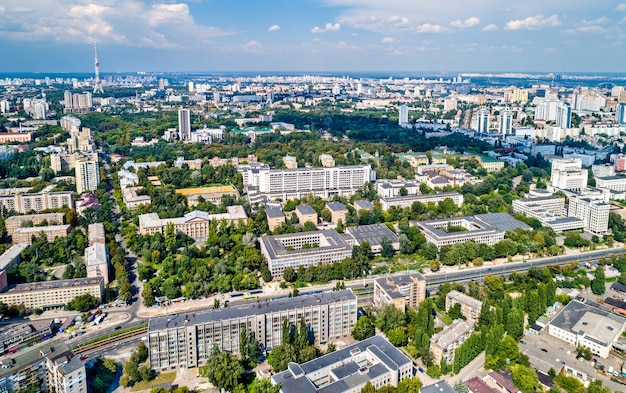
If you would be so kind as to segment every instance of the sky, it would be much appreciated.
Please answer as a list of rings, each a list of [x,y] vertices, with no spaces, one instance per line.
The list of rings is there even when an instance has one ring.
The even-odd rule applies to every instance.
[[[623,72],[626,58],[626,3],[606,0],[316,0],[0,0],[0,72],[89,72],[93,70],[93,41],[97,42],[102,75],[119,72],[316,71],[323,72],[362,71],[418,72],[422,71],[447,72],[531,71],[546,72]]]

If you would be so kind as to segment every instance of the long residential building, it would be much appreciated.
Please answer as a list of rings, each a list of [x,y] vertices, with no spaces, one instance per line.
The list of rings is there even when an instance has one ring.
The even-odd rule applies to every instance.
[[[7,393],[27,391],[67,393],[87,393],[87,379],[84,362],[80,360],[62,340],[54,340],[18,353],[5,356],[0,359],[0,393]]]
[[[37,212],[50,209],[59,209],[65,207],[74,208],[74,193],[70,191],[66,191],[62,192],[54,192],[28,193],[12,195],[4,195],[0,196],[0,205],[8,211],[12,210],[23,215],[32,211]]]
[[[46,237],[48,242],[54,242],[54,239],[58,237],[66,237],[70,232],[71,227],[68,223],[63,225],[54,225],[38,227],[27,227],[17,228],[11,235],[13,244],[26,244],[31,245],[33,237],[38,237],[43,233]]]
[[[209,229],[212,221],[219,223],[223,220],[228,223],[237,222],[248,218],[247,214],[243,206],[239,205],[227,207],[227,213],[219,214],[209,214],[205,212],[196,210],[189,213],[182,217],[162,219],[155,213],[144,214],[139,216],[139,231],[141,235],[160,233],[164,233],[166,226],[171,223],[174,227],[175,231],[179,233],[183,233],[197,240],[206,239],[209,235]]]
[[[296,269],[300,266],[306,267],[319,264],[336,262],[352,256],[352,247],[336,230],[324,230],[280,235],[264,236],[259,239],[261,251],[268,262],[268,266],[273,278],[278,279],[282,278],[285,268],[289,267]]]
[[[375,306],[380,307],[387,304],[392,304],[405,313],[407,308],[417,309],[419,305],[426,297],[426,281],[423,275],[419,273],[413,273],[374,279],[374,295],[372,301]]]
[[[284,169],[272,169],[266,164],[239,165],[237,169],[243,176],[244,186],[257,190],[261,194],[272,200],[277,199],[285,200],[301,198],[306,195],[312,194],[328,200],[336,195],[349,197],[361,189],[365,183],[375,180],[375,172],[370,165],[362,165],[327,167]]]
[[[480,317],[482,306],[482,302],[463,293],[455,290],[451,290],[446,296],[446,312],[450,311],[450,308],[457,304],[460,304],[461,313],[471,325],[477,323]]]
[[[267,350],[280,345],[282,338],[282,326],[285,319],[295,327],[303,317],[309,330],[314,337],[315,342],[329,342],[349,336],[357,320],[357,297],[349,290],[343,290],[265,302],[198,312],[189,312],[154,318],[150,320],[148,330],[148,345],[151,368],[159,371],[202,366],[206,363],[215,345],[221,350],[235,353],[239,353],[239,337],[243,328]]]
[[[447,199],[451,199],[459,208],[463,202],[463,195],[455,192],[442,192],[444,193],[429,194],[411,195],[381,198],[380,201],[382,209],[386,211],[393,207],[403,208],[407,207],[411,207],[413,203],[418,202],[427,205],[430,203],[437,204]]]
[[[44,224],[47,225],[57,225],[64,224],[65,214],[61,213],[47,213],[43,214],[25,215],[8,217],[5,221],[5,225],[8,235],[12,235],[18,228],[36,226]]]
[[[79,295],[90,294],[99,299],[103,299],[104,291],[104,281],[102,277],[96,278],[87,278],[51,281],[20,284],[12,286],[5,292],[0,293],[0,301],[8,305],[18,305],[23,304],[28,308],[39,308],[43,309],[63,307],[70,301]]]
[[[433,364],[439,364],[443,358],[448,364],[452,364],[454,360],[455,350],[464,343],[467,338],[471,335],[474,329],[474,325],[459,318],[450,325],[443,328],[443,330],[432,336],[430,340],[430,349],[432,356]]]
[[[376,389],[389,385],[397,387],[399,382],[413,376],[413,366],[411,360],[382,336],[376,335],[338,350],[302,364],[292,362],[288,363],[288,369],[272,376],[270,381],[274,385],[280,385],[280,393],[359,393],[368,382]]]
[[[608,225],[610,205],[607,194],[598,195],[597,193],[591,193],[587,195],[583,194],[575,196],[569,198],[569,203],[568,216],[581,219],[584,223],[584,227],[591,232],[598,234],[605,234],[608,230]]]

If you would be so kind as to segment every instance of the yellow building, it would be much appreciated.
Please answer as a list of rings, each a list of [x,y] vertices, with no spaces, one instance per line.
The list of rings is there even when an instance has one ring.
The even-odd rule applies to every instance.
[[[222,186],[202,187],[194,188],[176,189],[176,193],[180,194],[186,197],[190,206],[196,206],[199,202],[199,198],[202,198],[206,201],[216,204],[220,203],[222,196],[227,195],[231,195],[235,197],[239,197],[239,193],[237,189],[230,185]]]

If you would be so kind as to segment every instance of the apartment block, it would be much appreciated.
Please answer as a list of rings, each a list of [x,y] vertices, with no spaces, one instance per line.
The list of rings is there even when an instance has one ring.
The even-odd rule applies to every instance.
[[[381,179],[376,182],[376,190],[378,195],[382,198],[391,198],[395,197],[400,196],[402,190],[406,191],[406,195],[416,195],[420,194],[420,188],[421,182],[414,180],[405,180],[385,179]]]
[[[245,326],[247,332],[259,342],[264,349],[271,349],[279,345],[281,341],[283,320],[287,319],[291,325],[297,326],[303,317],[316,342],[330,342],[350,335],[357,318],[357,298],[349,289],[304,296],[237,307],[232,307],[196,312],[181,313],[150,319],[148,330],[148,344],[150,359],[150,365],[153,369],[163,371],[172,369],[197,367],[205,364],[215,344],[221,350],[237,354],[239,350],[239,339],[241,330]]]
[[[300,205],[295,207],[295,213],[298,218],[300,225],[304,225],[307,222],[311,222],[317,226],[318,222],[318,216],[316,211],[309,205]]]
[[[139,216],[139,232],[143,235],[147,234],[152,235],[156,233],[164,233],[165,228],[169,223],[173,224],[176,232],[184,233],[193,238],[199,240],[206,239],[209,235],[209,228],[212,221],[219,223],[223,221],[228,224],[232,223],[236,223],[240,220],[246,220],[248,217],[243,206],[239,205],[227,207],[227,213],[217,214],[210,214],[196,210],[189,213],[182,217],[164,219],[160,219],[156,213],[152,213],[144,214]]]
[[[102,277],[105,285],[109,283],[109,254],[107,248],[104,243],[97,242],[85,249],[85,263],[88,278],[95,278]]]
[[[0,196],[0,203],[2,207],[8,211],[12,210],[18,213],[23,214],[33,212],[39,212],[43,210],[64,208],[65,207],[74,208],[74,193],[70,191],[65,192],[53,192],[31,193],[27,193],[11,195],[4,195]]]
[[[330,263],[339,261],[352,256],[352,247],[339,233],[334,230],[325,230],[323,231],[317,231],[268,236],[264,236],[259,239],[260,243],[261,252],[265,257],[268,262],[268,266],[273,278],[278,279],[282,278],[285,268],[289,267],[296,269],[300,266],[306,267],[323,263]]]
[[[62,280],[42,282],[19,284],[12,286],[5,292],[0,293],[0,301],[8,305],[16,305],[23,304],[28,308],[39,308],[43,309],[63,307],[70,301],[77,296],[88,293],[99,299],[103,299],[104,291],[104,280],[101,278],[82,278],[78,279]]]
[[[303,364],[289,363],[288,369],[272,376],[270,381],[274,385],[280,385],[280,393],[359,393],[368,381],[376,390],[388,385],[397,386],[400,381],[413,376],[413,366],[411,360],[385,338],[377,335],[356,343]]]
[[[342,204],[343,203],[337,202],[327,202],[326,207],[331,213],[331,223],[336,224],[340,221],[345,224],[347,219],[348,211],[347,207]]]
[[[138,206],[151,204],[151,197],[148,195],[138,195],[138,191],[144,187],[125,187],[122,192],[122,197],[127,209],[132,210],[137,208]]]
[[[93,223],[88,225],[88,237],[89,247],[97,243],[106,244],[105,229],[103,223]]]
[[[578,218],[583,221],[585,229],[597,234],[605,234],[608,230],[608,224],[610,205],[604,193],[601,195],[582,194],[574,196],[569,198],[569,203],[568,216]]]
[[[38,226],[43,224],[48,225],[55,225],[64,224],[65,214],[61,213],[48,213],[46,214],[25,215],[19,216],[14,216],[10,217],[5,220],[5,225],[8,235],[12,235],[18,228]]]
[[[272,200],[278,199],[285,200],[300,198],[310,194],[326,199],[330,199],[335,195],[350,197],[366,183],[375,180],[375,174],[370,165],[363,165],[328,167],[303,168],[291,169],[271,169],[265,164],[238,166],[238,171],[243,174],[244,186],[258,188],[258,192]]]
[[[448,312],[450,308],[457,304],[461,304],[461,314],[465,317],[467,322],[473,325],[477,323],[480,317],[482,306],[482,302],[456,290],[451,290],[446,296],[446,312]]]
[[[13,244],[26,244],[31,245],[33,237],[39,237],[43,232],[49,243],[54,242],[54,239],[58,237],[64,237],[69,234],[71,227],[68,223],[64,225],[55,225],[36,227],[24,227],[15,229],[11,236]]]
[[[87,381],[84,363],[73,353],[67,344],[60,340],[46,342],[40,345],[15,354],[5,356],[0,359],[0,393],[6,393],[26,391],[38,391],[64,393],[87,393]]]
[[[426,297],[426,281],[423,275],[419,273],[405,274],[397,276],[384,277],[375,279],[374,284],[374,289],[373,304],[378,307],[388,304],[392,304],[405,313],[407,308],[417,309],[419,305]]]
[[[381,206],[384,211],[386,211],[393,207],[401,208],[410,207],[416,202],[426,205],[432,203],[436,205],[441,202],[447,199],[451,199],[459,208],[463,202],[463,195],[455,192],[443,192],[441,193],[431,194],[413,195],[399,196],[380,199]]]
[[[81,194],[87,191],[95,191],[100,181],[100,177],[98,161],[92,157],[81,157],[76,160],[75,168],[76,174],[76,181],[77,193]]]
[[[454,321],[451,325],[447,326],[441,331],[432,336],[430,342],[430,349],[432,356],[433,364],[439,364],[443,358],[448,364],[453,364],[455,351],[472,333],[474,329],[474,325],[461,319],[459,319]]]

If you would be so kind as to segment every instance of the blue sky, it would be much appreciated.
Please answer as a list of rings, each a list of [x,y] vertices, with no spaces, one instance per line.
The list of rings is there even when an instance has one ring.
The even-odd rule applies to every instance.
[[[190,0],[184,1],[146,0],[0,0],[0,72],[87,72],[93,69],[93,40],[98,42],[102,73],[138,71],[484,71],[623,72],[626,58],[626,3],[607,0],[535,0],[513,1],[491,0]]]

